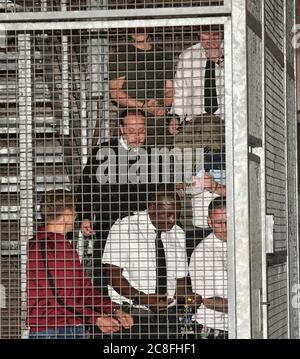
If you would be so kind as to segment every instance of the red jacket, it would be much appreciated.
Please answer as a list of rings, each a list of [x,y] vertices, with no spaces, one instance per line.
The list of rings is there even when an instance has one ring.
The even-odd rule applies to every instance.
[[[78,254],[72,247],[70,243],[63,235],[47,232],[45,228],[39,228],[37,235],[29,241],[27,269],[27,300],[28,304],[27,317],[27,325],[29,325],[31,332],[42,331],[50,328],[79,325],[85,323],[95,324],[97,319],[101,313],[110,314],[116,305],[107,298],[102,297],[99,291],[93,287],[91,280],[86,277],[81,266]],[[55,286],[57,297],[58,295],[66,306],[59,304],[52,291],[46,274],[45,263],[42,254],[42,241],[45,241],[45,249],[47,260],[47,266]],[[71,307],[75,309],[75,314],[65,307]]]

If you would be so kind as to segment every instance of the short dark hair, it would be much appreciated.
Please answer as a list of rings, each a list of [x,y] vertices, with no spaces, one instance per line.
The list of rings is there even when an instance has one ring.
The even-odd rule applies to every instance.
[[[132,116],[141,116],[145,117],[145,116],[144,112],[138,109],[126,109],[121,112],[119,116],[119,122],[121,126],[124,126],[124,119],[131,115]]]
[[[43,221],[44,219],[45,224],[53,221],[60,217],[64,212],[67,209],[75,210],[75,206],[74,201],[73,194],[69,191],[61,189],[62,190],[52,190],[45,192],[40,202],[40,211]]]
[[[128,28],[128,34],[132,35],[139,34],[149,34],[153,33],[153,27],[141,27],[137,28]]]
[[[152,204],[150,203],[158,202],[165,198],[169,198],[173,200],[178,202],[180,201],[180,197],[178,195],[176,191],[176,185],[173,183],[164,183],[166,184],[160,183],[162,184],[157,184],[156,188],[157,189],[150,192],[149,191],[148,200],[148,205]]]
[[[224,30],[224,26],[220,24],[221,25],[217,24],[213,24],[215,25],[200,25],[199,27],[199,31],[202,32],[223,32]]]
[[[209,203],[208,212],[209,216],[217,209],[225,209],[226,207],[226,198],[224,197],[218,197],[213,200],[212,200],[210,204]]]

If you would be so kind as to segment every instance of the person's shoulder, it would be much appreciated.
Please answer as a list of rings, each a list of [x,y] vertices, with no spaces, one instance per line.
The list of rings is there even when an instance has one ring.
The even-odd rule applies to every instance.
[[[109,142],[105,142],[105,143],[98,144],[93,146],[92,153],[92,157],[94,161],[95,158],[98,154],[99,150],[104,147],[104,148],[109,147]]]
[[[197,254],[200,255],[200,254],[205,252],[206,253],[206,257],[211,251],[213,256],[215,251],[215,250],[217,246],[218,246],[220,241],[217,239],[213,233],[212,231],[211,233],[206,236],[197,246],[194,251],[196,255]]]
[[[186,238],[185,231],[180,226],[176,224],[172,229],[172,233],[173,232],[176,239],[176,242],[182,246],[184,246],[185,248],[186,242]]]
[[[37,235],[35,235],[29,239],[28,244],[28,250],[30,251],[37,247],[38,243],[38,233],[35,234]]]
[[[179,59],[182,60],[190,58],[193,53],[193,58],[196,53],[196,52],[194,53],[195,50],[201,50],[202,48],[202,46],[200,42],[197,43],[191,46],[186,49],[179,55]],[[200,54],[199,55],[200,57]]]
[[[179,223],[178,223],[174,225],[173,230],[176,232],[174,233],[183,234],[185,235],[185,232],[182,225]]]
[[[194,249],[191,255],[190,264],[194,261],[198,262],[199,257],[202,257],[204,255],[205,249],[205,239],[198,243],[198,244]]]
[[[118,57],[118,56],[123,54],[127,52],[129,47],[130,47],[130,45],[126,46],[125,44],[120,44],[117,46],[112,50],[111,50],[110,54],[110,58]]]
[[[119,144],[119,139],[117,137],[113,137],[109,139],[110,140],[106,142],[101,145],[102,146],[110,147],[114,148],[118,148]]]
[[[119,225],[126,226],[130,226],[136,224],[138,221],[139,213],[141,212],[136,212],[136,213],[117,219],[113,225],[114,226],[116,225],[121,226]]]
[[[99,149],[106,148],[117,148],[119,143],[118,140],[118,138],[112,138],[102,143],[96,145],[93,150],[93,155],[96,155],[98,153]]]
[[[115,239],[122,240],[122,242],[126,242],[129,240],[133,241],[136,237],[138,238],[139,237],[132,234],[137,233],[138,233],[137,227],[140,221],[137,217],[137,214],[133,214],[122,218],[117,219],[114,223],[111,228],[109,237]]]

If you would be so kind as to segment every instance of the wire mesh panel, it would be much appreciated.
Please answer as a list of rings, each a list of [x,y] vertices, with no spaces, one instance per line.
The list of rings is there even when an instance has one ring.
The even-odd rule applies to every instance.
[[[265,90],[266,130],[265,128],[266,152],[266,213],[274,216],[274,253],[286,250],[287,244],[286,181],[286,138],[285,97],[284,90],[285,86],[284,59],[283,51],[285,31],[284,30],[284,13],[279,9],[283,10],[284,2],[280,1],[277,5],[276,11],[271,11],[271,2],[265,2],[266,32],[266,40],[267,48],[265,54]],[[286,306],[287,302],[285,297],[287,290],[285,281],[287,280],[286,265],[278,265],[278,278],[272,275],[277,268],[269,267],[268,270],[269,292],[270,306],[268,311],[269,321],[269,337],[273,338],[287,335],[287,320],[278,320],[278,318],[287,318]],[[276,47],[280,50],[277,54],[273,51]]]
[[[227,0],[153,0],[0,0],[0,10],[4,12],[30,12],[53,11],[60,11],[85,10],[96,9],[100,10],[107,9],[113,10],[124,9],[145,9],[179,7],[197,7],[220,6],[224,6]]]
[[[252,29],[248,28],[248,67],[249,65],[248,82],[249,104],[249,109],[253,109],[253,111],[249,111],[249,134],[256,138],[261,139],[262,133],[262,93],[263,89],[262,82],[262,62],[257,59],[262,59],[262,40]]]
[[[225,137],[223,24],[200,26],[156,26],[149,28],[118,28],[83,30],[60,30],[10,31],[6,32],[6,48],[3,54],[3,81],[2,104],[1,151],[3,155],[1,185],[1,262],[18,265],[18,278],[3,270],[1,282],[15,306],[15,322],[6,304],[1,313],[2,337],[61,336],[60,328],[64,328],[63,336],[150,338],[227,338],[227,287]],[[122,328],[113,320],[108,323],[101,316],[101,311],[120,320]],[[131,327],[132,316],[136,324]]]
[[[288,257],[289,269],[288,269],[290,301],[290,338],[299,338],[299,309],[294,301],[295,289],[298,288],[299,261],[297,258],[297,254],[299,250],[298,245],[299,241],[297,229],[298,225],[294,222],[298,215],[294,216],[293,214],[297,213],[297,206],[295,207],[293,196],[297,191],[297,174],[295,166],[291,166],[291,171],[287,169],[288,177],[288,189],[287,189],[289,205],[288,206],[288,216],[289,220],[288,233],[289,242],[288,251]],[[287,20],[286,27],[287,39],[286,44],[287,50],[287,74],[286,78],[287,82],[287,138],[289,139],[287,143],[287,154],[288,164],[297,163],[297,157],[294,151],[292,143],[297,143],[296,135],[297,137],[297,123],[294,118],[296,103],[295,86],[296,88],[295,65],[295,50],[293,44],[293,28],[295,20],[295,4],[293,3],[286,3],[286,8]]]
[[[275,215],[275,223],[274,244],[276,250],[286,249],[286,215],[285,210],[286,206],[285,185],[286,187],[285,166],[285,147],[286,139],[285,130],[284,93],[284,70],[268,49],[266,52],[266,152],[267,198],[267,211]]]
[[[292,173],[288,178],[288,187],[289,203],[291,203],[288,208],[289,212],[289,247],[288,251],[289,265],[289,286],[291,304],[290,302],[290,318],[291,324],[290,329],[292,338],[297,338],[299,334],[298,322],[299,314],[299,309],[297,305],[295,305],[295,295],[298,285],[299,262],[297,258],[298,248],[298,242],[297,223],[295,226],[293,213],[297,213],[297,208],[292,204],[293,196],[296,191],[296,172]],[[287,117],[289,119],[293,118],[293,116],[295,105],[295,81],[288,78],[288,99],[289,97]],[[288,121],[288,130],[287,134],[291,141],[295,143],[297,134],[296,127],[296,121]],[[295,156],[294,151],[291,147],[290,143],[288,141],[288,159],[289,163],[297,163]]]
[[[298,253],[296,232],[292,229],[296,216],[291,216],[289,200],[293,201],[290,196],[297,191],[291,190],[295,183],[295,166],[291,170],[290,153],[290,141],[295,141],[295,137],[290,132],[290,128],[295,128],[296,124],[295,111],[295,99],[292,88],[295,84],[294,59],[292,44],[292,24],[294,20],[294,3],[279,2],[265,2],[266,34],[265,72],[266,80],[265,84],[266,116],[266,192],[266,213],[274,216],[274,244],[272,250],[272,255],[268,256],[268,291],[270,305],[268,309],[269,325],[269,338],[297,337],[298,329],[298,314],[297,309],[291,305],[292,288],[297,281],[298,263],[288,250],[293,248],[294,253]],[[276,6],[276,10],[271,10],[271,6]]]
[[[274,1],[266,0],[264,4],[265,10],[265,25],[266,35],[269,36],[279,49],[280,51],[284,52],[284,43],[285,31],[284,27],[285,17],[285,2],[282,0],[276,0]]]
[[[268,315],[268,335],[270,339],[288,338],[288,319],[287,302],[287,298],[286,294],[288,290],[287,287],[287,280],[286,273],[287,269],[286,264],[277,264],[269,268],[268,275],[268,289],[270,308]]]
[[[283,1],[236,1],[231,5],[229,1],[160,0],[156,1],[5,1],[0,1],[3,23],[0,35],[0,133],[1,209],[0,213],[1,309],[1,337],[62,338],[227,338],[229,328],[231,336],[261,337],[262,326],[267,324],[269,337],[297,336],[297,309],[289,312],[291,289],[298,279],[298,248],[296,235],[295,200],[289,190],[295,190],[296,176],[289,166],[294,160],[295,124],[287,120],[294,115],[293,51],[287,43],[293,21],[285,18],[294,11]],[[274,254],[268,257],[267,281],[264,269],[266,258],[261,233],[267,232],[265,214],[274,216]],[[262,305],[268,305],[269,322],[261,322]],[[229,17],[212,17],[215,13]],[[101,10],[94,12],[71,10]],[[232,309],[228,314],[228,300]]]

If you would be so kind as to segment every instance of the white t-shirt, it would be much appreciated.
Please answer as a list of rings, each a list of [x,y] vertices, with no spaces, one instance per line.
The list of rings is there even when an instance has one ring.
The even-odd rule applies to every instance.
[[[198,43],[187,49],[180,54],[175,76],[174,81],[174,98],[171,113],[179,115],[182,120],[190,121],[193,116],[200,115],[205,113],[204,102],[204,96],[205,74],[207,60],[204,48],[202,47],[201,43]],[[215,71],[216,79],[216,88],[219,108],[215,114],[224,114],[224,68],[216,65]]]
[[[116,221],[112,227],[108,236],[102,260],[103,264],[111,264],[123,268],[123,275],[134,288],[147,294],[154,294],[156,289],[156,263],[155,242],[157,234],[156,229],[153,225],[148,215],[147,211],[140,211],[131,216]],[[161,237],[164,246],[167,268],[167,290],[168,296],[173,297],[175,293],[177,279],[186,277],[188,272],[185,237],[185,233],[179,226],[175,225],[172,229],[167,232],[162,232]],[[112,301],[121,304],[122,302],[133,303],[130,299],[123,297],[110,286],[108,286],[109,295]]]
[[[227,293],[227,242],[220,240],[212,233],[199,243],[192,254],[190,262],[189,269],[192,285],[192,290],[204,298],[219,297],[224,298],[228,298]],[[222,330],[228,330],[228,314],[206,308],[203,304],[198,309],[196,315],[197,322],[207,327]]]

